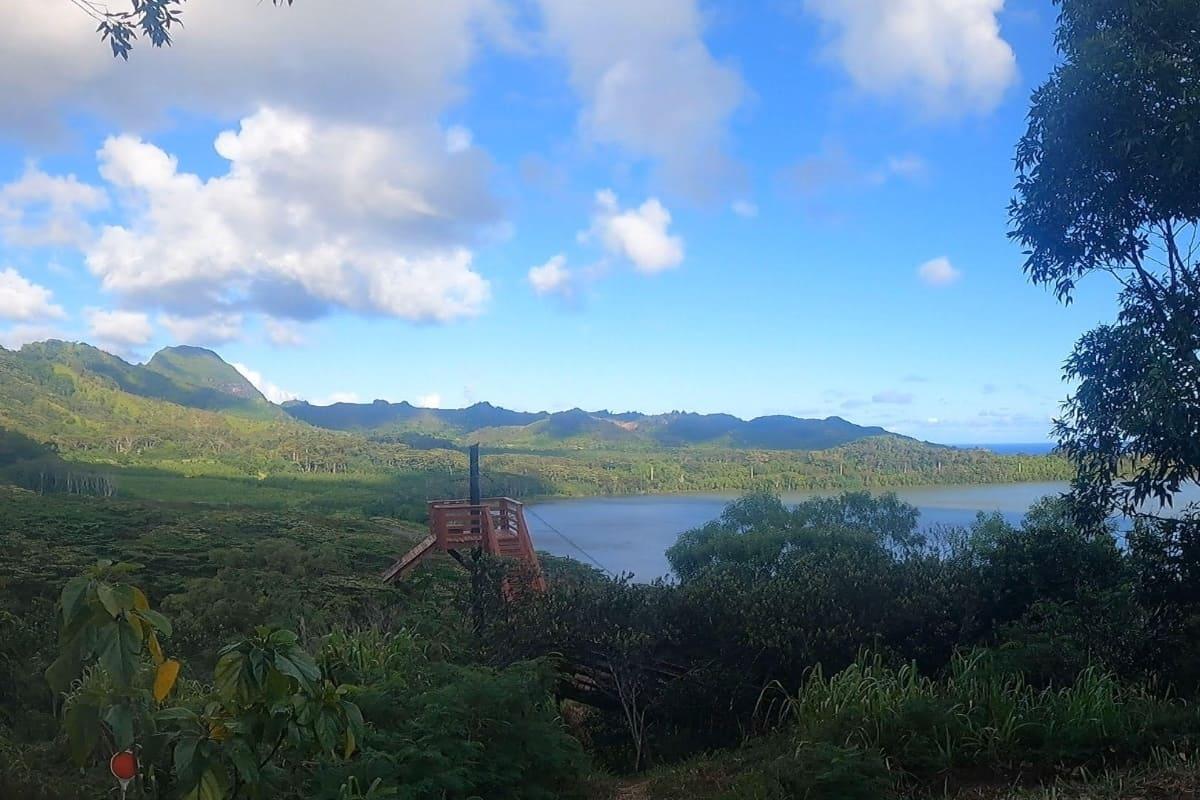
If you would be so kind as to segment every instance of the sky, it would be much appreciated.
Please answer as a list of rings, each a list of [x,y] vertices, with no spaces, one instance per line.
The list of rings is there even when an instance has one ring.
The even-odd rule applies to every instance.
[[[482,400],[521,410],[593,409],[836,416],[947,444],[1047,440],[1051,419],[1068,392],[1060,368],[1080,333],[1115,316],[1115,287],[1085,283],[1069,308],[1025,280],[1020,250],[1006,239],[1015,143],[1023,132],[1029,96],[1055,65],[1051,0],[439,0],[298,0],[288,9],[250,0],[188,2],[172,48],[137,43],[127,62],[114,58],[74,0],[8,0],[0,42],[0,346],[53,338],[86,341],[137,362],[175,343],[208,346],[233,363],[273,400],[388,401],[455,408]]]

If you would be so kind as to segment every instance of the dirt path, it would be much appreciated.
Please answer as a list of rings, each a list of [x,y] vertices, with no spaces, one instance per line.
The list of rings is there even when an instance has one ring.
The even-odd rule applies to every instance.
[[[618,785],[616,792],[613,796],[613,800],[647,800],[646,788],[649,782],[645,780],[624,782]]]

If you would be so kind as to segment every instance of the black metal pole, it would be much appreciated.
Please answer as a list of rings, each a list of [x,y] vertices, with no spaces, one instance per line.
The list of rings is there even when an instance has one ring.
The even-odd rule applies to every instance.
[[[481,504],[480,470],[480,455],[479,451],[480,445],[477,443],[470,446],[469,453],[469,481],[470,501],[471,505],[477,505]]]

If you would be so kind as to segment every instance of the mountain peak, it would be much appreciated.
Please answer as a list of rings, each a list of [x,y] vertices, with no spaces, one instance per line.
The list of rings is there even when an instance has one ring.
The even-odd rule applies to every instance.
[[[209,389],[243,400],[266,402],[265,398],[251,382],[214,352],[205,348],[190,346],[177,346],[165,348],[157,352],[146,365],[147,369],[184,384]]]

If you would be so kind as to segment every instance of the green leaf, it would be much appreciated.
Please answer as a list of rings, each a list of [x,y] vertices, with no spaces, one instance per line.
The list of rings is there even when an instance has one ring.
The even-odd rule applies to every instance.
[[[321,713],[316,720],[315,731],[321,748],[325,753],[334,754],[339,737],[339,728],[336,719],[328,713]]]
[[[175,747],[173,755],[173,770],[177,778],[181,780],[186,780],[188,775],[193,771],[197,747],[200,740],[196,737],[186,737],[179,740]]]
[[[72,759],[77,766],[83,767],[94,750],[100,738],[100,710],[94,705],[78,699],[68,707],[64,719]]]
[[[139,637],[126,620],[118,619],[100,627],[96,636],[96,654],[100,663],[118,685],[125,687],[129,686],[136,672],[140,645]]]
[[[306,689],[311,689],[313,682],[318,681],[321,676],[320,670],[310,656],[298,648],[294,648],[287,654],[276,652],[274,659],[274,664],[277,670],[281,673],[297,679]]]
[[[183,800],[223,800],[226,794],[223,778],[217,771],[210,767],[203,773],[195,786],[183,796]]]
[[[100,583],[97,587],[97,594],[106,611],[114,618],[122,614],[133,610],[136,601],[133,588],[127,585]]]
[[[258,783],[260,771],[256,755],[245,742],[239,740],[234,743],[230,749],[230,757],[243,783],[251,784]]]
[[[157,611],[147,609],[138,611],[139,615],[165,636],[169,638],[172,634],[172,626],[167,617]]]
[[[68,690],[71,684],[80,673],[81,665],[73,647],[70,652],[63,652],[50,666],[45,672],[45,677],[52,690],[56,692],[64,692]]]
[[[214,686],[220,695],[228,699],[241,699],[246,660],[243,654],[237,651],[230,651],[220,658],[214,670]]]
[[[166,722],[173,723],[185,723],[196,726],[200,726],[200,717],[193,711],[189,709],[180,707],[164,708],[153,715],[156,721],[160,723]]]
[[[118,751],[130,748],[134,743],[133,713],[131,707],[124,704],[110,706],[103,714],[103,719],[112,732]]]
[[[64,625],[68,626],[87,609],[87,592],[92,580],[84,575],[70,580],[63,588],[60,600]]]
[[[100,583],[97,587],[97,594],[101,603],[110,616],[115,618],[120,615],[122,610],[113,586],[106,583]]]

